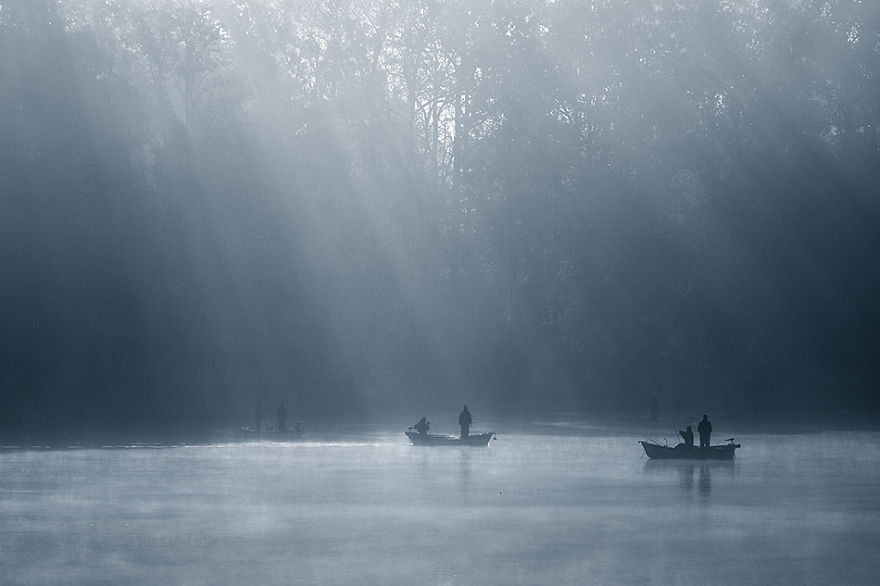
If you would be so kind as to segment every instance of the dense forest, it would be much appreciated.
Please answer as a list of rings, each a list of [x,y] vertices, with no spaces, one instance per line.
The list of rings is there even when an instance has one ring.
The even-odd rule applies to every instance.
[[[744,413],[879,412],[880,376],[880,6],[857,0],[326,0],[0,0],[0,427],[74,429],[139,422],[150,426],[246,419],[256,399],[285,400],[296,418],[330,419],[457,409],[465,401],[483,413],[644,411],[652,395],[663,405]]]

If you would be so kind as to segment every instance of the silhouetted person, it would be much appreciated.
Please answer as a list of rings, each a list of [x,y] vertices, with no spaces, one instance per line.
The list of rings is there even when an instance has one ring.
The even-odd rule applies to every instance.
[[[684,441],[684,445],[689,448],[694,448],[694,434],[691,426],[687,426],[685,431],[680,430],[679,433]]]
[[[278,431],[281,432],[287,431],[287,427],[288,411],[283,401],[279,406],[276,411],[277,423]]]
[[[411,428],[416,430],[419,434],[423,435],[427,434],[431,423],[426,420],[426,417],[423,417]]]
[[[461,438],[467,438],[469,435],[469,428],[472,423],[472,417],[466,404],[463,409],[459,416],[458,422],[461,428]]]
[[[255,406],[254,411],[254,423],[256,432],[261,432],[262,426],[262,421],[264,417],[262,410],[262,401],[258,401]]]
[[[700,446],[701,448],[710,446],[710,438],[712,430],[712,426],[706,415],[704,414],[701,421],[698,425],[698,431],[700,438]]]

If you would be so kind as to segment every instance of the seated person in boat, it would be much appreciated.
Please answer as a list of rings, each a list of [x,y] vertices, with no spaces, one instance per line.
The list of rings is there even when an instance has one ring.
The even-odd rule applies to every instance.
[[[419,434],[423,435],[427,435],[429,429],[430,423],[426,419],[426,417],[422,417],[415,425],[410,428],[415,429]]]
[[[685,430],[680,430],[679,433],[684,441],[684,446],[688,448],[694,448],[694,434],[691,426],[687,426]]]

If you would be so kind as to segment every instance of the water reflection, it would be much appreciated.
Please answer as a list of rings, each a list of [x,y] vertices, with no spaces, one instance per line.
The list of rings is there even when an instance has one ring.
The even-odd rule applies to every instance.
[[[693,488],[694,470],[694,463],[685,463],[677,467],[678,469],[679,485],[686,490],[690,490]]]
[[[459,460],[459,474],[461,482],[461,486],[465,488],[469,485],[471,477],[471,473],[470,450],[462,450],[461,457]]]
[[[682,494],[689,496],[693,495],[695,490],[701,502],[707,503],[711,501],[713,486],[713,476],[731,476],[735,474],[736,469],[734,461],[711,461],[697,462],[662,460],[647,460],[643,468],[644,472],[670,481],[675,480],[677,485],[682,489]]]
[[[699,465],[699,479],[698,484],[701,501],[708,502],[711,496],[712,482],[711,476],[712,472],[711,465],[704,462]]]

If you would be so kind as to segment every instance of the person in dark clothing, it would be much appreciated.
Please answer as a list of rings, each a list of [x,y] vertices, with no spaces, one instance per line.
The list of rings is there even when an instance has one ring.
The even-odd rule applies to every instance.
[[[700,446],[701,448],[710,446],[710,438],[712,430],[712,426],[706,415],[704,414],[701,421],[698,425],[698,431],[700,438]]]
[[[277,429],[279,432],[283,432],[287,431],[287,424],[288,414],[287,409],[283,401],[277,409],[276,412],[277,423],[278,423]]]
[[[691,426],[687,426],[685,430],[680,430],[679,432],[684,442],[685,447],[690,448],[694,448],[694,434]]]
[[[429,429],[430,423],[426,419],[426,417],[422,417],[415,425],[410,428],[415,429],[419,434],[423,435],[427,435]]]
[[[469,435],[469,428],[472,423],[472,417],[466,404],[463,409],[459,416],[458,422],[461,428],[461,438],[467,438]]]

